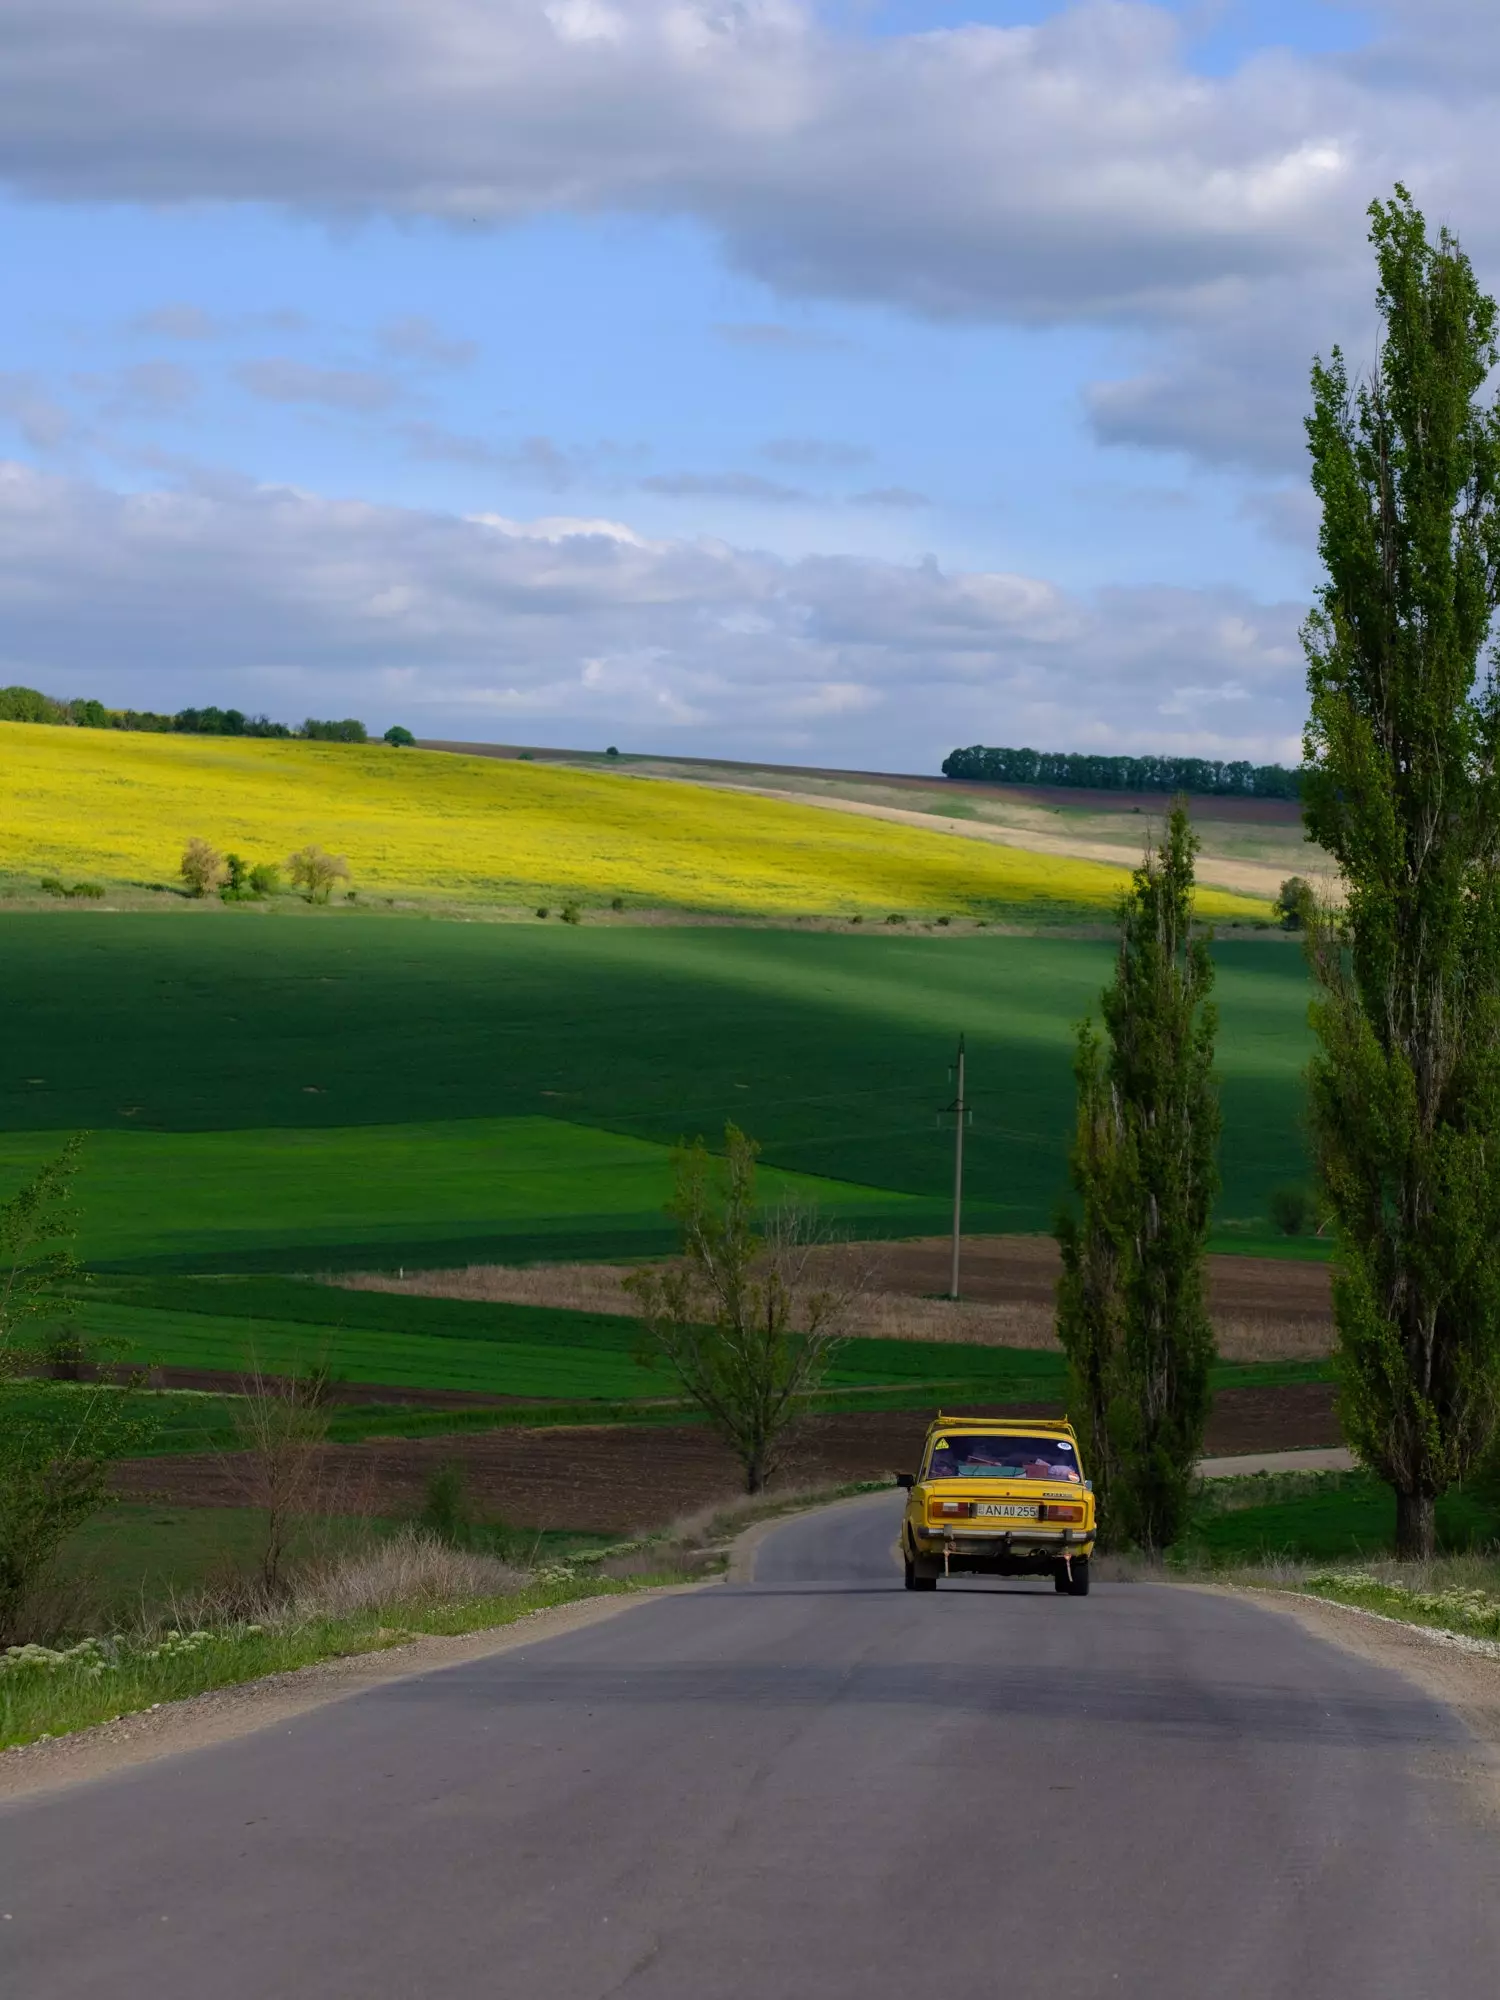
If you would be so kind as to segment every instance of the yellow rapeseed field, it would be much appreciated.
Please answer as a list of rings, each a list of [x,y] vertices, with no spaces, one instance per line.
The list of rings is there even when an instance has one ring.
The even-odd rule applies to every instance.
[[[1002,915],[1071,905],[1108,909],[1128,883],[1126,871],[1091,862],[989,846],[934,832],[688,784],[390,747],[142,734],[0,722],[0,870],[149,884],[175,882],[182,848],[195,835],[253,861],[279,861],[311,840],[346,858],[360,896],[412,894],[493,904],[575,897],[716,912]],[[1267,906],[1251,898],[1205,889],[1198,900],[1204,916],[1263,917]]]

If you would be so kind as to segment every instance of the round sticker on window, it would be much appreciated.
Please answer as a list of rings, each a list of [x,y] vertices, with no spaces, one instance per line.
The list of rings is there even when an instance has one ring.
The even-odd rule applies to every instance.
[[[1071,1451],[1072,1447],[1066,1440],[1058,1440],[1058,1448],[1065,1452]]]

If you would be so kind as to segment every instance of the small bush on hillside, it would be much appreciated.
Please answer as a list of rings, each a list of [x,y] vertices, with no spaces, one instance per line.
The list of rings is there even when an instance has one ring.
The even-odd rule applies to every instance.
[[[1289,1237],[1302,1237],[1314,1226],[1316,1214],[1315,1204],[1311,1195],[1305,1188],[1290,1185],[1279,1187],[1272,1192],[1269,1203],[1271,1219],[1280,1233]]]
[[[66,720],[64,705],[37,690],[16,685],[0,689],[0,720],[37,723],[60,723]]]
[[[257,897],[267,897],[279,893],[281,886],[281,872],[279,866],[273,863],[258,863],[250,869],[248,879],[250,889]]]
[[[900,925],[905,923],[906,919],[904,915],[899,913],[890,913],[884,921],[889,925]]]
[[[356,718],[347,718],[340,720],[322,720],[307,718],[304,722],[301,732],[305,739],[360,744],[365,743],[368,739],[364,724]]]
[[[561,919],[565,924],[578,925],[582,920],[582,915],[579,906],[575,903],[569,903],[564,906],[560,913]]]
[[[619,758],[620,752],[616,746],[611,745],[607,747],[605,755],[610,759]]]
[[[471,1537],[472,1523],[466,1471],[460,1462],[448,1461],[436,1467],[427,1480],[424,1503],[419,1519],[419,1527],[450,1547],[466,1547]]]
[[[550,910],[548,906],[539,906],[535,913],[538,919],[546,920],[550,914]]]
[[[1305,879],[1295,876],[1283,882],[1275,903],[1282,927],[1288,930],[1299,931],[1307,928],[1314,908],[1314,891]]]
[[[195,837],[188,842],[180,863],[179,872],[191,895],[202,898],[220,888],[227,878],[227,866],[223,857],[206,840]]]
[[[623,897],[617,895],[611,899],[610,908],[616,912],[622,912],[625,906]]]
[[[82,881],[69,885],[56,877],[45,877],[40,880],[39,886],[42,892],[61,899],[101,900],[105,893],[103,885],[87,881]]]
[[[412,732],[403,726],[395,725],[388,729],[384,734],[383,740],[393,747],[411,747],[415,745],[416,740]]]
[[[249,873],[249,864],[240,856],[232,852],[224,857],[226,879],[220,894],[225,900],[238,899],[248,893]]]
[[[853,914],[849,920],[852,925],[858,925],[862,923],[862,915],[858,914]]]
[[[948,927],[951,922],[951,918],[945,914],[937,918],[936,921],[939,927]]]
[[[337,879],[348,880],[350,870],[344,858],[328,854],[315,843],[310,844],[293,854],[287,862],[288,873],[294,886],[303,890],[309,902],[326,902]]]

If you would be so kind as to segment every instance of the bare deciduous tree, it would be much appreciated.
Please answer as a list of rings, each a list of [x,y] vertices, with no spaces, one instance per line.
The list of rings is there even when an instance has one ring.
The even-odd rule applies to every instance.
[[[318,1371],[275,1377],[266,1375],[253,1355],[250,1368],[242,1378],[234,1423],[239,1450],[223,1457],[222,1464],[246,1503],[265,1515],[265,1538],[261,1562],[261,1580],[267,1592],[274,1595],[281,1587],[283,1566],[292,1532],[299,1518],[311,1511],[316,1497],[319,1453],[326,1439],[329,1420],[325,1373]]]
[[[672,1264],[639,1272],[625,1282],[642,1316],[649,1358],[664,1362],[739,1456],[748,1492],[759,1493],[782,1459],[790,1427],[826,1372],[860,1287],[857,1277],[815,1279],[812,1259],[827,1239],[811,1213],[785,1202],[760,1219],[756,1203],[756,1145],[732,1124],[725,1126],[725,1157],[715,1162],[700,1140],[675,1156],[675,1195],[669,1209],[683,1233],[683,1254]]]

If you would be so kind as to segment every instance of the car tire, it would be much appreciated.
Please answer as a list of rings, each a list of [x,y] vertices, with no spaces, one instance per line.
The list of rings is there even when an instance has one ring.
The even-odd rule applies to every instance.
[[[1071,1589],[1071,1585],[1066,1565],[1060,1562],[1055,1565],[1054,1572],[1054,1583],[1055,1591],[1059,1594],[1068,1594]]]
[[[1068,1586],[1068,1594],[1077,1597],[1083,1597],[1089,1595],[1090,1581],[1090,1561],[1088,1557],[1073,1558],[1071,1580]]]
[[[904,1588],[909,1591],[930,1591],[936,1589],[937,1579],[935,1575],[930,1575],[918,1570],[915,1562],[909,1554],[904,1554]]]

